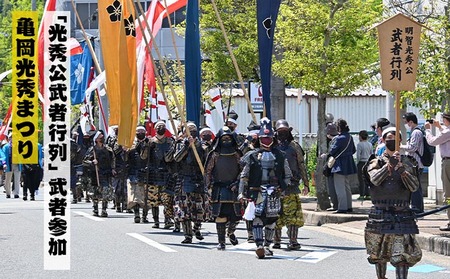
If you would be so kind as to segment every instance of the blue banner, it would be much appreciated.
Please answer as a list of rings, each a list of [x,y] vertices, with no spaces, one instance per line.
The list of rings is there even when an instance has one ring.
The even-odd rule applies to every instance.
[[[271,66],[272,62],[273,40],[275,25],[281,1],[282,0],[257,0],[257,25],[258,39],[259,61],[261,80],[261,84],[263,96],[263,100],[266,112],[266,116],[271,120],[271,102],[270,98],[271,84]]]
[[[83,50],[82,54],[72,55],[71,58],[71,105],[79,104],[83,102],[85,97],[85,90],[89,87],[89,82],[90,70],[93,64],[92,56],[89,50],[87,42],[81,42],[80,44]]]
[[[186,94],[185,98],[186,108],[186,114],[187,120],[195,123],[199,128],[200,124],[201,102],[201,60],[200,45],[199,22],[199,5],[198,0],[189,0],[187,3],[186,21],[185,58],[185,74]]]

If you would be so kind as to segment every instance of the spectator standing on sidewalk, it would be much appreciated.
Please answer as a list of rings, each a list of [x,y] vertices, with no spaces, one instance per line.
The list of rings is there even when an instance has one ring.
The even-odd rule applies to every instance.
[[[424,151],[423,135],[422,132],[418,126],[418,120],[416,115],[411,112],[406,112],[403,116],[405,127],[407,131],[410,131],[410,136],[407,141],[405,145],[400,145],[400,148],[404,150],[406,155],[412,156],[417,162],[419,171],[418,170],[419,189],[412,194],[411,201],[411,209],[417,213],[422,213],[424,210],[424,206],[422,186],[421,187],[420,177],[423,172],[424,167],[421,161],[420,156],[422,156]]]
[[[12,141],[12,136],[10,136],[7,143],[2,148],[6,158],[3,165],[3,168],[5,172],[5,182],[6,198],[10,198],[11,196],[12,187],[11,183],[14,174],[14,191],[13,189],[14,198],[19,198],[19,192],[21,184],[20,182],[21,178],[21,174],[22,166],[21,164],[12,164],[12,148],[13,150]]]
[[[334,183],[334,178],[333,173],[325,179],[327,179],[327,188],[328,192],[332,205],[332,207],[328,208],[327,211],[336,211],[338,208],[338,200]],[[327,147],[328,153],[329,153],[331,146],[333,146],[335,141],[338,134],[337,127],[335,123],[328,123],[326,129],[327,143]],[[321,156],[326,159],[326,158],[328,154],[323,154]]]
[[[362,168],[368,160],[370,156],[373,152],[372,144],[368,140],[368,132],[365,130],[361,130],[359,133],[359,141],[356,148],[357,166],[359,189],[360,196],[359,196],[358,200],[362,200],[366,199],[370,200],[370,197],[368,187],[365,182],[363,178]]]
[[[356,150],[352,136],[349,133],[350,130],[345,119],[337,119],[337,126],[339,134],[330,149],[329,155],[333,156],[336,160],[331,170],[334,177],[334,184],[338,200],[338,209],[335,213],[343,213],[352,212],[352,196],[350,184],[350,175],[358,173],[353,157]]]
[[[407,279],[408,269],[421,260],[422,253],[414,235],[419,233],[415,218],[410,206],[411,193],[416,191],[419,187],[417,172],[417,162],[410,156],[401,155],[395,150],[398,145],[395,141],[395,128],[391,127],[383,131],[382,137],[385,141],[386,149],[382,155],[370,161],[370,164],[367,169],[371,184],[370,189],[371,198],[373,205],[369,213],[369,218],[366,224],[365,233],[365,244],[369,263],[375,264],[377,277],[385,279],[387,263],[388,261],[396,268],[396,279]]]
[[[432,146],[439,146],[442,159],[442,168],[441,177],[443,185],[444,195],[444,203],[449,204],[450,202],[450,113],[444,113],[442,116],[443,127],[437,120],[433,120],[433,124],[428,122],[425,124],[426,138],[427,142]],[[447,209],[448,223],[440,228],[441,231],[450,231],[450,209]],[[432,126],[439,128],[440,134],[436,136],[432,136],[431,130]]]

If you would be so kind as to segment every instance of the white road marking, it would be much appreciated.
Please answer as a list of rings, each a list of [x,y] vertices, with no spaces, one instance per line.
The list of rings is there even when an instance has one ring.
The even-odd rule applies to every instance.
[[[167,253],[173,252],[177,252],[177,251],[170,248],[157,242],[146,237],[137,233],[128,233],[126,234],[141,241],[147,244],[164,252],[169,252]]]
[[[317,263],[333,255],[339,251],[333,250],[327,250],[325,249],[317,250],[310,248],[302,248],[301,252],[302,251],[307,252],[305,251],[310,251],[310,252],[300,257],[298,256],[283,255],[274,253],[274,255],[268,258],[280,259],[298,261],[310,263]],[[232,247],[227,246],[226,251],[252,255],[255,255],[254,250],[255,252],[256,246],[254,243],[245,242]],[[271,250],[276,252],[276,250]]]
[[[90,215],[90,214],[84,212],[78,211],[71,211],[75,214],[83,216],[94,221],[101,222],[105,221],[105,219]]]
[[[316,250],[318,251],[311,252],[303,256],[298,259],[295,260],[298,261],[299,261],[311,263],[317,263],[337,253],[337,251],[329,250]]]

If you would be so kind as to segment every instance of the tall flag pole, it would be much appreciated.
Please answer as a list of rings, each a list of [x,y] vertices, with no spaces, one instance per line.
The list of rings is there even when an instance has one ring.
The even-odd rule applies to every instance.
[[[271,120],[271,102],[270,98],[271,84],[271,71],[274,31],[281,0],[257,0],[257,24],[258,40],[259,60],[263,99],[266,115]]]
[[[137,89],[136,48],[134,22],[134,16],[127,0],[99,0],[98,7],[100,23],[100,35],[106,75],[106,81],[108,86],[107,93],[110,104],[110,111],[115,112],[110,114],[109,121],[109,125],[118,125],[123,132],[119,133],[118,141],[122,146],[131,147],[134,137],[134,129],[137,124],[138,111],[137,104]]]
[[[185,64],[186,94],[185,93],[186,107],[186,116],[188,121],[193,121],[199,128],[200,122],[201,100],[201,62],[200,45],[199,22],[199,5],[198,0],[189,0],[187,4],[186,27]]]

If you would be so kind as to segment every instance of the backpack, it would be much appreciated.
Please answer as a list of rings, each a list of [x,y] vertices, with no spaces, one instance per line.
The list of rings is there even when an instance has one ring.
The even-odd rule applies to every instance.
[[[375,154],[371,154],[369,158],[365,164],[363,165],[362,169],[362,173],[363,179],[365,184],[370,188],[374,186],[371,181],[370,178],[369,174],[367,169],[370,164],[372,160],[376,158],[376,156]],[[367,195],[370,193],[364,193]],[[380,161],[379,162],[380,164]]]
[[[421,129],[418,127],[414,128],[417,129],[420,131],[421,131],[423,138],[423,153],[422,157],[416,150],[416,153],[420,158],[423,165],[423,166],[428,167],[432,164],[434,159],[435,147],[429,145],[426,139],[425,132]]]

